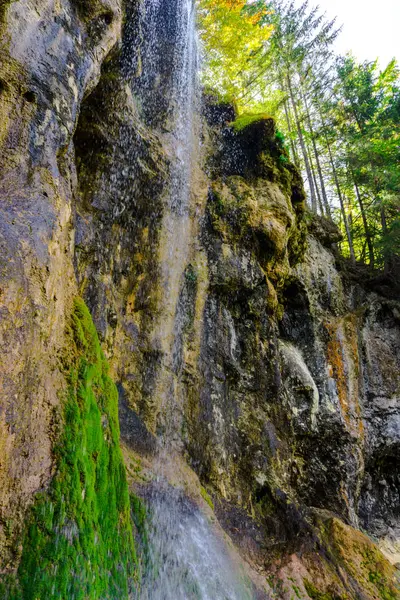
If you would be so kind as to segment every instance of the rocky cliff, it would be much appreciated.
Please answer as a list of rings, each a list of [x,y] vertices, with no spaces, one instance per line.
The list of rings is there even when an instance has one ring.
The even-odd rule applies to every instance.
[[[337,253],[338,233],[333,225],[307,214],[302,183],[270,118],[237,118],[234,108],[208,93],[192,106],[190,165],[184,204],[172,203],[174,181],[184,186],[174,170],[177,140],[174,108],[168,99],[177,58],[183,52],[176,20],[181,1],[152,3],[81,0],[0,1],[0,163],[1,257],[0,544],[1,598],[135,598],[149,561],[147,526],[160,472],[166,482],[167,510],[178,487],[182,501],[204,514],[247,573],[255,598],[400,599],[397,565],[400,561],[400,308],[393,290],[373,288],[365,272],[349,271]]]

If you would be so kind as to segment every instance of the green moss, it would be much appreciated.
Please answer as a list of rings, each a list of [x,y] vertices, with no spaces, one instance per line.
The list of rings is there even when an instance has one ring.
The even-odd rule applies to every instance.
[[[133,521],[135,525],[137,534],[136,539],[136,544],[138,548],[139,564],[141,574],[145,573],[148,569],[151,563],[148,529],[147,525],[148,523],[148,516],[146,507],[142,500],[133,494],[131,496],[131,512]]]
[[[307,593],[312,600],[342,600],[342,598],[336,594],[332,594],[329,592],[322,592],[317,589],[309,580],[305,579],[304,584]]]
[[[82,18],[86,20],[94,19],[100,15],[104,14],[104,4],[99,0],[74,0],[78,8],[79,13]]]
[[[379,595],[382,600],[395,600],[399,598],[399,590],[394,589],[390,582],[390,575],[385,572],[385,567],[375,549],[366,547],[363,552],[363,561],[360,566],[366,570],[369,582],[373,584],[378,591]]]
[[[348,574],[350,582],[354,582],[353,588],[356,593],[360,588],[364,591],[366,596],[386,600],[394,600],[400,598],[400,590],[394,568],[367,536],[357,530],[353,529],[334,517],[327,518],[319,514],[319,528],[321,535],[321,540],[332,563],[340,567],[341,571]]]
[[[0,0],[0,25],[2,25],[3,19],[4,21],[6,15],[6,11],[13,1],[16,1],[14,0]]]
[[[17,576],[18,588],[12,588],[10,582],[2,582],[7,592],[1,597],[16,600],[63,599],[67,600],[126,599],[135,586],[137,578],[137,565],[130,510],[130,501],[123,460],[119,445],[118,400],[116,387],[108,376],[108,368],[89,312],[81,299],[77,299],[74,305],[69,350],[68,391],[64,409],[64,429],[55,449],[56,474],[49,490],[37,496],[29,517],[23,541],[23,549]]]
[[[197,282],[198,278],[198,274],[193,266],[190,263],[187,268],[185,272],[185,277],[186,281],[193,284]]]
[[[14,575],[10,574],[2,574],[0,582],[0,597],[2,600],[15,599],[22,600],[21,591],[18,587],[17,581]]]
[[[202,486],[201,485],[200,492],[202,497],[212,510],[214,510],[214,505],[212,500],[205,488]]]
[[[295,593],[297,598],[301,599],[302,598],[299,588],[294,584],[292,584],[292,588]]]
[[[383,600],[395,600],[399,596],[394,594],[387,586],[387,582],[384,576],[380,572],[376,571],[370,571],[368,575],[369,581],[375,585],[375,587],[379,590],[380,596]]]
[[[238,116],[233,123],[231,123],[232,128],[237,132],[243,131],[247,126],[264,121],[270,120],[272,118],[266,113],[259,113],[253,114],[249,113]]]

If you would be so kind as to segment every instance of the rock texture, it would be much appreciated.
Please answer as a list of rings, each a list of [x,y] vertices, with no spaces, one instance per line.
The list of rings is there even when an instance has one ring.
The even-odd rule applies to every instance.
[[[69,338],[74,298],[80,293],[90,310],[120,396],[120,421],[126,465],[133,489],[141,493],[156,472],[157,439],[168,438],[173,484],[186,484],[187,493],[216,517],[249,567],[261,597],[327,599],[394,599],[400,597],[394,564],[400,563],[400,304],[395,300],[371,291],[342,267],[334,246],[340,238],[334,226],[307,215],[301,178],[290,162],[271,119],[263,118],[237,126],[233,107],[207,95],[195,123],[201,141],[194,155],[188,211],[174,216],[167,201],[172,137],[165,97],[172,61],[162,41],[174,37],[167,5],[158,23],[148,23],[139,3],[113,0],[0,2],[0,226],[1,230],[0,417],[0,570],[3,575],[15,574],[24,551],[25,523],[39,492],[51,495],[61,472],[57,445],[65,425],[63,410],[70,382],[66,373],[66,355],[76,351]],[[151,31],[161,42],[160,75],[150,81],[145,78],[146,35]],[[114,408],[103,408],[102,426],[106,431]],[[127,597],[128,584],[113,595],[118,599]],[[104,598],[106,592],[94,587],[91,598]],[[55,588],[39,592],[58,599]],[[110,476],[111,493],[117,484]]]
[[[39,0],[34,2],[2,2],[0,6],[0,114],[1,274],[1,398],[0,421],[1,438],[0,479],[0,551],[2,565],[15,566],[15,541],[20,533],[21,519],[34,494],[47,486],[53,471],[52,451],[59,422],[60,396],[66,385],[58,363],[58,354],[63,347],[66,321],[72,308],[72,298],[77,292],[73,268],[73,190],[76,177],[72,138],[83,99],[97,83],[102,63],[120,38],[122,11],[117,2],[56,2]]]

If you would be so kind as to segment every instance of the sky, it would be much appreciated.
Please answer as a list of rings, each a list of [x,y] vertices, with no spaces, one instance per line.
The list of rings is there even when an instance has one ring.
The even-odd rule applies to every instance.
[[[326,12],[327,17],[332,18],[336,16],[338,25],[343,25],[343,29],[337,41],[336,46],[338,52],[343,54],[350,50],[359,61],[379,59],[382,69],[394,57],[400,62],[400,0],[310,0],[310,6],[319,5],[322,11]]]

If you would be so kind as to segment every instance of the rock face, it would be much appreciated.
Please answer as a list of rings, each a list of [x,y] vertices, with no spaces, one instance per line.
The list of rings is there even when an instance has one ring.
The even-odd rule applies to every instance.
[[[400,303],[371,291],[341,267],[334,247],[339,238],[335,227],[307,214],[301,180],[268,117],[234,125],[235,110],[210,96],[202,98],[202,114],[195,114],[193,128],[201,142],[193,153],[188,206],[179,214],[168,201],[174,139],[170,108],[165,101],[174,61],[168,40],[178,40],[172,17],[176,3],[161,2],[160,18],[148,21],[142,3],[105,0],[51,2],[50,0],[0,2],[0,135],[1,257],[0,544],[0,588],[5,598],[127,598],[134,585],[134,551],[127,521],[127,490],[119,453],[113,390],[96,336],[76,295],[83,297],[90,311],[119,393],[122,444],[132,489],[139,493],[156,469],[157,439],[167,439],[172,465],[176,461],[174,484],[184,484],[190,471],[189,495],[212,506],[217,519],[250,568],[261,598],[400,598],[393,565],[400,560]],[[58,443],[71,435],[65,397],[71,398],[71,373],[75,367],[80,372],[73,397],[88,430],[98,434],[78,485],[82,505],[72,496],[63,505],[70,522],[61,534],[59,487],[73,474],[74,452],[63,462]],[[35,579],[35,564],[29,556],[46,549],[48,573],[57,571],[60,559],[54,549],[59,534],[89,560],[79,564],[80,589],[55,577]],[[123,501],[104,505],[99,488],[89,477],[101,454],[114,457],[119,478],[96,471],[99,483]],[[101,510],[113,516],[121,528],[121,547],[108,546]],[[95,420],[85,420],[81,389],[93,389]],[[58,518],[38,520],[38,493],[52,504]],[[158,58],[147,78],[149,45],[158,39]],[[95,497],[96,517],[85,512],[85,494]],[[107,591],[104,572],[114,568],[118,574]],[[90,586],[90,565],[96,564],[98,585]],[[83,338],[77,323],[77,304],[85,324]],[[77,505],[87,520],[80,531]],[[140,463],[146,464],[147,476],[141,476]]]
[[[1,284],[1,385],[0,546],[3,564],[13,561],[11,546],[24,510],[34,494],[46,486],[52,474],[52,450],[57,426],[60,397],[64,384],[56,357],[63,345],[65,326],[76,290],[72,259],[73,246],[72,201],[75,172],[72,138],[83,97],[97,84],[102,63],[120,36],[122,12],[117,3],[95,1],[83,4],[76,2],[38,2],[2,2],[0,8],[0,79],[1,241],[2,253]]]

